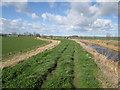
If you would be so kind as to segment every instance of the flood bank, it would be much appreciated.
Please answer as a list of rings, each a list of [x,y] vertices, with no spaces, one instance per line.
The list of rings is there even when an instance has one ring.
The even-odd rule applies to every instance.
[[[98,53],[103,55],[107,57],[108,60],[114,60],[114,62],[116,62],[120,61],[120,57],[119,52],[114,51],[100,46],[89,43],[80,41],[86,45],[91,47],[97,51]]]

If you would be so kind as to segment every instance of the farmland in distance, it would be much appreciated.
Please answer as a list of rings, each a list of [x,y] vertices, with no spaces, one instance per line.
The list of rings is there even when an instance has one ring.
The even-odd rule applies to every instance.
[[[3,60],[2,58],[3,61],[7,59],[8,58],[12,57],[13,55],[20,54],[27,51],[37,48],[41,46],[43,46],[49,43],[49,42],[41,40],[34,39],[36,38],[34,37],[2,37],[2,56]]]

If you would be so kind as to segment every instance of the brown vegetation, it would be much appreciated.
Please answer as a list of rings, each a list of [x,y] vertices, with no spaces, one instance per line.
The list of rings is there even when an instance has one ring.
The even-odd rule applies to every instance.
[[[78,40],[81,41],[93,44],[107,48],[115,51],[120,52],[119,47],[120,49],[120,44],[119,46],[120,41],[110,40]]]

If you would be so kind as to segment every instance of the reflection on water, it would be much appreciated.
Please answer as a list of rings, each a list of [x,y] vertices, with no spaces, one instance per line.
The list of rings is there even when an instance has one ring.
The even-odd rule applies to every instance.
[[[120,56],[118,52],[112,50],[99,46],[88,43],[84,42],[81,43],[85,43],[83,44],[88,45],[93,48],[99,53],[103,55],[107,56],[107,59],[110,59],[115,61],[116,62],[120,60]]]

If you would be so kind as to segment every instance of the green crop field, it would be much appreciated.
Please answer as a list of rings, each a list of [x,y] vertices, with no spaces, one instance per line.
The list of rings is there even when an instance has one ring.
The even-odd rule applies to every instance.
[[[25,61],[20,63],[15,66],[2,70],[2,87],[5,88],[100,88],[102,87],[100,82],[98,81],[96,77],[97,77],[100,71],[99,69],[93,60],[93,56],[85,50],[78,44],[75,41],[63,39],[59,39],[61,40],[61,43],[59,45],[52,49],[46,51],[42,53],[32,57]]]
[[[3,59],[11,56],[19,52],[27,51],[33,49],[38,48],[36,47],[42,46],[48,44],[48,42],[42,40],[38,40],[34,38],[36,37],[2,37],[2,51]]]

